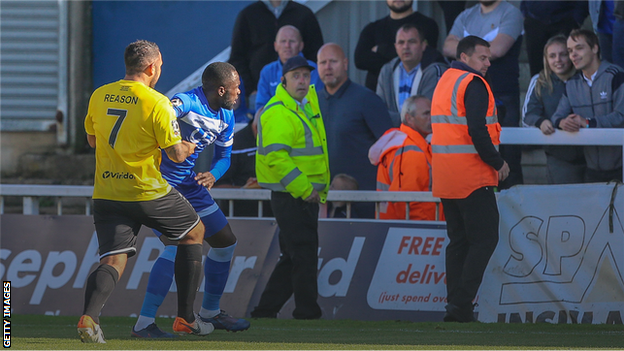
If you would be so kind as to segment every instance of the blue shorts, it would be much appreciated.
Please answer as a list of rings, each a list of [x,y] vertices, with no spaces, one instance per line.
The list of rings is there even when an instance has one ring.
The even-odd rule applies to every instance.
[[[175,187],[190,203],[201,219],[205,227],[204,239],[212,236],[225,227],[228,223],[226,218],[206,188],[196,183],[190,184],[181,184]],[[158,236],[162,235],[154,229],[154,233]]]

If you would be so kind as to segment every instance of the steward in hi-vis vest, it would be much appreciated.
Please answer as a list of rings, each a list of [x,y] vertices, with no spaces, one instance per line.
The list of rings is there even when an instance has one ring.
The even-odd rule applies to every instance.
[[[319,319],[323,314],[317,302],[318,226],[319,203],[325,203],[329,187],[330,177],[326,135],[314,85],[310,86],[311,72],[314,68],[302,57],[297,55],[287,60],[282,69],[282,81],[277,87],[275,96],[269,100],[259,118],[256,160],[256,174],[259,186],[271,190],[271,207],[279,227],[280,258],[267,284],[258,304],[251,313],[252,318],[275,318],[288,299],[294,294],[295,308],[292,314],[295,319]]]
[[[270,190],[288,192],[295,198],[307,198],[314,188],[319,194],[322,202],[324,203],[328,192],[330,179],[326,137],[316,92],[312,85],[306,97],[309,107],[309,112],[304,111],[300,106],[288,93],[280,83],[277,88],[275,96],[267,103],[258,123],[258,146],[256,158],[256,173],[259,186]]]
[[[488,93],[488,102],[485,123],[493,145],[498,150],[501,126],[498,122],[494,98],[489,86],[483,77],[477,74],[455,68],[450,68],[443,75],[437,85],[434,94],[432,108],[432,130],[433,176],[434,180],[432,191],[433,196],[444,198],[465,198],[475,190],[484,186],[498,186],[498,171],[483,161],[473,143],[468,127],[464,102],[467,85],[476,77],[483,81]]]
[[[490,65],[490,43],[476,36],[467,36],[457,43],[456,61],[452,62],[451,67],[442,76],[434,92],[431,111],[432,133],[432,194],[442,200],[449,242],[446,248],[445,264],[447,285],[447,298],[446,313],[442,319],[446,322],[476,322],[473,303],[482,280],[485,270],[498,242],[499,215],[494,188],[509,175],[510,168],[498,151],[501,127],[498,122],[494,98],[489,85],[484,78]]]
[[[401,125],[386,132],[369,150],[369,158],[371,163],[378,166],[377,181],[377,191],[418,191],[427,192],[431,191],[431,147],[427,139],[431,132],[431,102],[427,97],[420,95],[414,95],[407,98],[403,104],[401,112]],[[439,214],[437,204],[432,202],[410,202],[408,211],[405,203],[399,202],[387,202],[379,204],[379,219],[444,220],[444,216]]]

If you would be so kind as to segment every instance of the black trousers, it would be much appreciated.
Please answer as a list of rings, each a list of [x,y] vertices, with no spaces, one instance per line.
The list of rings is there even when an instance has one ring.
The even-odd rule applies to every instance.
[[[316,319],[321,317],[322,313],[317,301],[318,294],[317,279],[318,251],[318,221],[319,205],[315,203],[308,203],[299,198],[295,199],[289,193],[281,192],[272,192],[271,199],[271,206],[279,227],[279,240],[281,256],[262,294],[258,305],[251,314],[254,317],[275,317],[294,292],[295,306],[293,317],[297,319]]]
[[[495,249],[498,242],[498,236],[499,214],[495,197],[492,187],[484,187],[476,190],[464,199],[441,199],[447,224],[447,231],[450,242],[446,249],[446,267],[447,295],[448,303],[455,305],[463,309],[468,308],[472,311],[472,302],[475,297],[480,285],[489,260]]]

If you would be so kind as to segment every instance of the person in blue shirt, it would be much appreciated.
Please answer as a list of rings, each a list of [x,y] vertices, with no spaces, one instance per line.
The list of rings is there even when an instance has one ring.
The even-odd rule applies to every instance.
[[[206,67],[202,76],[202,85],[190,91],[174,95],[172,101],[183,140],[192,142],[196,145],[194,153],[181,163],[172,162],[164,151],[160,169],[163,177],[187,199],[199,215],[205,226],[204,239],[211,247],[206,258],[204,267],[205,277],[205,288],[202,305],[199,316],[202,320],[213,324],[215,329],[224,329],[230,331],[246,330],[251,325],[248,321],[231,317],[221,310],[219,304],[229,273],[230,264],[237,241],[224,215],[209,193],[214,183],[229,169],[235,120],[232,109],[240,93],[238,72],[231,64],[223,62],[215,62]],[[164,240],[165,249],[156,261],[151,270],[146,293],[140,315],[131,333],[132,337],[149,338],[170,338],[176,336],[162,331],[155,323],[156,311],[162,303],[172,284],[177,246]],[[203,150],[211,144],[215,146],[213,159],[210,171],[197,173],[193,169],[198,156]]]
[[[301,34],[297,28],[291,25],[285,25],[278,30],[274,43],[274,47],[279,59],[264,66],[261,71],[256,93],[255,107],[256,111],[263,107],[275,94],[278,85],[281,81],[283,64],[289,59],[297,54],[303,57],[302,52],[304,45]],[[315,84],[317,93],[325,87],[316,71],[316,65],[313,61],[307,60],[309,65],[315,68],[311,74],[311,84]]]

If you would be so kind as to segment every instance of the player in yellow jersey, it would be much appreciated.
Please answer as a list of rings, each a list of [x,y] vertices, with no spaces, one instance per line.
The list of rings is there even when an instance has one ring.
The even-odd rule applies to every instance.
[[[194,209],[184,197],[164,180],[159,170],[162,148],[173,162],[182,162],[194,152],[195,144],[182,140],[174,111],[168,98],[153,89],[160,76],[163,60],[156,43],[140,40],[129,45],[125,50],[124,56],[126,71],[124,79],[98,88],[92,95],[85,121],[85,127],[89,144],[96,149],[96,170],[94,192],[94,220],[99,243],[100,266],[88,276],[83,314],[78,324],[78,331],[82,341],[89,343],[105,343],[98,316],[124,270],[128,259],[136,253],[136,238],[142,224],[159,231],[170,240],[179,242],[175,263],[175,277],[178,290],[178,332],[205,335],[210,333],[214,328],[212,324],[201,321],[193,312],[193,305],[202,267],[202,248],[204,227]]]

